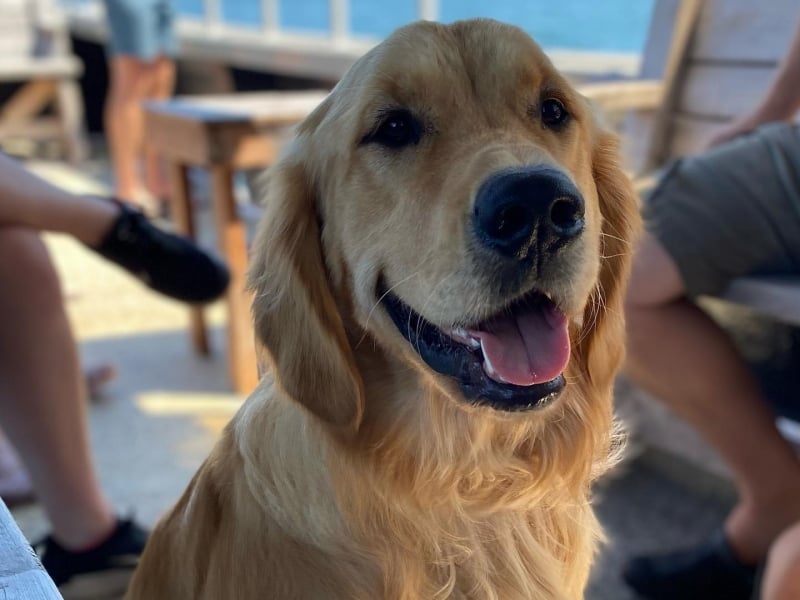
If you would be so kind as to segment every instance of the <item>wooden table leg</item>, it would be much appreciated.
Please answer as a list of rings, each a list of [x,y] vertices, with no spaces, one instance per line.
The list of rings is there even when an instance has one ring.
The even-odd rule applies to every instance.
[[[247,250],[245,224],[238,216],[233,190],[233,170],[228,165],[215,165],[210,168],[212,188],[212,194],[218,238],[218,245],[230,269],[231,281],[227,294],[228,310],[228,333],[229,373],[235,390],[240,393],[248,393],[254,388],[258,381],[256,352],[251,314],[252,295],[246,291]]]
[[[176,162],[169,165],[169,177],[171,190],[170,199],[172,216],[177,232],[195,240],[195,229],[188,174],[188,166]],[[208,355],[210,351],[203,307],[193,306],[190,310],[190,328],[193,346],[196,352],[203,355]]]

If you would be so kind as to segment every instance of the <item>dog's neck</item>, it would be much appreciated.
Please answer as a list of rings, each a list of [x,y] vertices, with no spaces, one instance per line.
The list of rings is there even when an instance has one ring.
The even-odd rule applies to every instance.
[[[269,518],[286,531],[303,532],[306,544],[358,559],[391,589],[410,589],[408,597],[490,598],[495,590],[503,590],[502,598],[577,597],[588,573],[588,560],[599,535],[588,504],[589,466],[581,477],[574,476],[577,465],[563,466],[565,440],[555,443],[558,419],[545,419],[546,429],[533,418],[529,427],[509,426],[506,419],[492,419],[479,411],[465,411],[423,377],[410,377],[406,371],[378,369],[391,378],[403,376],[404,386],[397,388],[397,380],[364,379],[368,407],[392,402],[392,410],[367,412],[356,436],[348,441],[331,434],[329,427],[271,386],[258,400],[251,399],[237,420],[236,431],[250,489]],[[379,421],[381,414],[394,414],[392,422]],[[441,595],[436,591],[450,588],[452,595]],[[575,595],[560,592],[567,588],[577,590]],[[587,563],[574,565],[576,555]]]

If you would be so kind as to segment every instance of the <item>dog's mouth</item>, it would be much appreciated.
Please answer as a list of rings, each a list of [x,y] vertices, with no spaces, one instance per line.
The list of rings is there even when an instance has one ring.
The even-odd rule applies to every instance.
[[[567,317],[546,294],[537,291],[529,292],[499,313],[483,321],[465,326],[441,329],[428,321],[382,285],[377,289],[382,303],[398,329],[429,367],[441,374],[455,379],[465,397],[476,404],[486,405],[499,410],[518,411],[544,407],[557,397],[565,386],[564,372],[570,355],[570,346]]]

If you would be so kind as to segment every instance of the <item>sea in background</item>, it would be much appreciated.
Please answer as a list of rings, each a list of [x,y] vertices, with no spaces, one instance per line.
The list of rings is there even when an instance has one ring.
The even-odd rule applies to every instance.
[[[440,0],[438,20],[445,22],[474,17],[488,17],[515,24],[527,31],[546,49],[567,49],[640,54],[643,48],[654,0]],[[417,18],[417,0],[350,0],[350,31],[356,35],[377,38],[384,37],[396,28]],[[325,33],[329,28],[329,0],[284,0],[279,3],[280,27],[288,31]],[[232,24],[258,27],[261,22],[261,0],[221,0],[222,20]],[[188,16],[203,16],[203,0],[173,0],[178,13]]]

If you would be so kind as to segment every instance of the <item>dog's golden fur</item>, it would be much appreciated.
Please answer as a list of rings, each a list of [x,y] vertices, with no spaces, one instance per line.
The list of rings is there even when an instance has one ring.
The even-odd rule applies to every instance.
[[[636,199],[618,164],[615,138],[599,128],[586,101],[557,73],[535,43],[520,29],[479,19],[449,25],[419,23],[403,28],[356,63],[321,106],[300,125],[291,149],[272,171],[250,273],[257,335],[268,352],[269,369],[178,502],[153,533],[127,596],[128,600],[235,599],[570,599],[581,598],[601,531],[590,507],[590,483],[608,467],[613,450],[612,383],[623,354],[622,294],[629,263],[630,243],[639,225]],[[375,284],[382,275],[409,305],[440,326],[488,316],[507,302],[475,263],[465,226],[479,184],[499,168],[536,163],[552,165],[568,175],[586,200],[585,230],[575,250],[563,256],[556,275],[543,282],[569,316],[572,351],[562,395],[545,408],[527,412],[504,412],[467,403],[451,380],[430,370],[401,335],[379,303]],[[412,147],[392,151],[364,142],[384,107],[400,105],[426,115],[425,138]],[[542,126],[535,109],[546,95],[558,97],[572,116],[569,125],[557,131]]]

